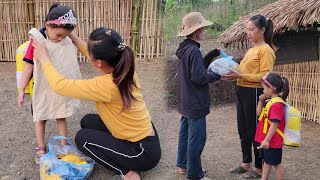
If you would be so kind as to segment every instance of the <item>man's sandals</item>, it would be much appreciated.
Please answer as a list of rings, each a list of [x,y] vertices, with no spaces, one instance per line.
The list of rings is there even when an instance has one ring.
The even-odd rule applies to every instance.
[[[179,168],[178,171],[178,173],[182,175],[186,174],[187,170],[188,169]],[[206,170],[202,168],[202,172],[204,173],[208,172]]]
[[[38,166],[40,163],[40,159],[45,153],[46,155],[46,147],[36,147],[36,151],[35,162]]]

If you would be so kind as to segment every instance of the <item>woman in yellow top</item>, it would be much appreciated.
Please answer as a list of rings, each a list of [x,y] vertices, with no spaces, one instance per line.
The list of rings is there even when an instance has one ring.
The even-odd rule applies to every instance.
[[[264,75],[273,70],[275,59],[275,47],[272,42],[273,38],[273,24],[271,20],[267,20],[264,16],[260,15],[252,16],[247,24],[247,36],[254,46],[246,52],[245,56],[240,63],[240,72],[233,71],[223,77],[226,80],[237,80],[236,92],[237,100],[237,120],[238,132],[240,137],[243,160],[241,165],[230,169],[230,173],[235,173],[242,174],[243,177],[249,179],[261,177],[262,169],[262,160],[259,156],[259,152],[257,148],[259,145],[254,139],[257,123],[256,108],[259,97],[263,92],[263,89],[261,85],[261,80]],[[252,156],[252,146],[254,150],[255,162],[254,168],[251,168]]]
[[[50,62],[46,48],[40,42],[34,42],[34,58],[41,62],[44,74],[47,79],[50,86],[56,93],[66,96],[83,100],[88,100],[95,101],[98,114],[89,114],[83,117],[81,121],[81,130],[76,134],[75,141],[78,147],[83,153],[92,158],[105,167],[115,170],[119,175],[114,178],[127,179],[141,179],[137,171],[146,171],[156,166],[160,160],[161,154],[159,139],[156,130],[151,122],[151,118],[140,90],[140,84],[135,69],[134,55],[132,49],[123,43],[122,38],[117,32],[111,29],[103,28],[99,28],[90,33],[88,45],[72,33],[70,37],[79,50],[88,58],[93,66],[101,70],[103,75],[86,80],[66,79],[54,68]]]

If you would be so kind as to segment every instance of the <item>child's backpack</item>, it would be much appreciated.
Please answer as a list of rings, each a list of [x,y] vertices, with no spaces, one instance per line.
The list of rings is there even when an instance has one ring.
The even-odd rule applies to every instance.
[[[27,41],[25,42],[19,46],[16,52],[16,58],[15,56],[16,62],[16,77],[18,92],[20,91],[20,86],[22,74],[24,69],[25,63],[23,60],[24,57],[27,49],[29,45],[29,41]],[[29,83],[25,90],[25,93],[31,94],[29,95],[32,96],[33,78],[32,78]]]
[[[263,129],[263,133],[267,133],[267,123],[271,124],[271,121],[267,118],[268,116],[268,111],[273,103],[279,102],[285,105],[285,125],[284,132],[282,132],[277,128],[276,130],[284,140],[284,144],[290,146],[300,146],[301,134],[301,112],[296,109],[295,107],[291,106],[280,98],[281,97],[277,97],[270,99],[270,100],[263,109],[259,119],[260,121],[265,116],[265,120]]]

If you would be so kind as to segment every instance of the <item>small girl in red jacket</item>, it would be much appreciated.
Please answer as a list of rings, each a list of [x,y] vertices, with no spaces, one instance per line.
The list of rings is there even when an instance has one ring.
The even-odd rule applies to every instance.
[[[271,168],[275,166],[276,178],[278,180],[284,179],[284,169],[281,163],[282,155],[283,139],[280,135],[276,130],[278,128],[282,132],[284,131],[285,123],[285,105],[278,101],[273,103],[271,102],[277,99],[282,98],[283,101],[285,101],[289,93],[289,83],[287,78],[281,76],[275,73],[268,73],[262,78],[263,94],[259,96],[259,101],[257,107],[257,115],[264,113],[263,110],[267,111],[267,116],[260,116],[257,128],[255,137],[255,141],[262,144],[257,148],[260,149],[260,155],[264,162],[262,176],[262,180],[268,179],[270,172]],[[267,109],[263,109],[270,100],[271,106]],[[265,123],[263,122],[270,120],[270,122]]]

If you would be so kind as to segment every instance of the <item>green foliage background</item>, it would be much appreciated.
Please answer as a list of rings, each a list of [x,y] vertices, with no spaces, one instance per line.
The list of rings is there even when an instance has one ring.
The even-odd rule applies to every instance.
[[[215,24],[212,27],[207,29],[206,34],[208,38],[218,35],[231,25],[241,17],[248,14],[254,10],[262,7],[268,4],[277,1],[275,0],[164,0],[165,7],[164,12],[164,35],[166,42],[176,38],[178,33],[182,18],[188,13],[192,11],[196,11],[201,12],[204,17]]]

